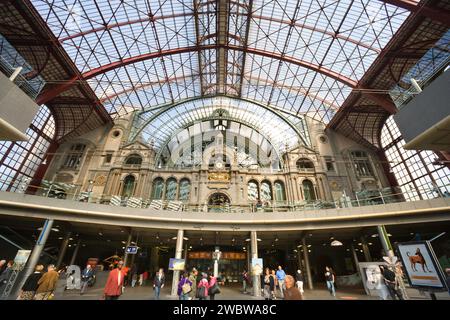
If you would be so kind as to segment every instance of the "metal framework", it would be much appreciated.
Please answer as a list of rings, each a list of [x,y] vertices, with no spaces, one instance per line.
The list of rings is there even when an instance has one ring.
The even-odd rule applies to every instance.
[[[348,0],[338,1],[300,0],[296,1],[278,0],[195,0],[188,2],[179,0],[167,1],[61,1],[31,0],[34,6],[79,70],[80,74],[43,93],[40,101],[50,100],[68,90],[81,79],[87,81],[112,117],[151,106],[176,102],[183,99],[208,95],[223,94],[253,100],[298,114],[304,114],[328,123],[353,89],[358,88],[360,80],[410,14],[409,8],[402,8],[379,1]]]

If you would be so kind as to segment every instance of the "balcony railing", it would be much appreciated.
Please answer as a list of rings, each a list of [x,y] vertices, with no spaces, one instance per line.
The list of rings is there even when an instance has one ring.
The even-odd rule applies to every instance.
[[[13,181],[9,179],[5,185],[12,185],[15,192],[28,193],[27,190],[33,190],[34,195],[52,198],[63,199],[69,201],[76,201],[135,208],[147,208],[158,210],[193,212],[220,212],[239,213],[262,212],[286,212],[331,209],[354,207],[361,207],[420,200],[418,195],[417,190],[402,190],[399,188],[387,188],[375,190],[360,191],[351,197],[343,195],[340,199],[333,201],[320,200],[302,201],[272,201],[256,202],[254,201],[239,205],[232,205],[226,204],[222,205],[192,204],[188,201],[152,199],[146,199],[135,197],[125,197],[114,195],[98,195],[88,191],[83,191],[80,185],[43,181],[40,186],[35,186],[29,185],[30,178]],[[423,198],[429,199],[450,197],[450,184],[438,187],[424,188],[419,190]]]

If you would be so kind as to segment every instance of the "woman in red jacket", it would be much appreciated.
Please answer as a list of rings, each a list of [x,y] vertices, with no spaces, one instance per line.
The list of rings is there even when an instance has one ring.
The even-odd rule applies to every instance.
[[[126,274],[124,270],[122,270],[123,265],[123,261],[119,261],[116,268],[111,271],[107,280],[104,290],[104,296],[105,300],[117,300],[122,293],[124,281]]]

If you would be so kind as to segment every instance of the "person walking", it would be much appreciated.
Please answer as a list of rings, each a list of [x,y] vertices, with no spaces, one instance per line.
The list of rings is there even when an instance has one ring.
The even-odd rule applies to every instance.
[[[199,300],[206,300],[208,296],[209,283],[207,279],[207,275],[206,273],[202,273],[202,278],[199,282],[197,288],[197,296]]]
[[[304,278],[304,277],[300,269],[298,269],[296,275],[296,284],[299,291],[302,296],[304,292],[303,288]]]
[[[396,300],[398,296],[399,301],[400,300],[404,300],[404,298],[400,289],[399,288],[398,278],[396,277],[395,273],[388,268],[382,265],[379,267],[384,278],[385,283],[389,291],[392,300]]]
[[[192,285],[192,289],[189,294],[189,296],[190,300],[194,300],[196,298],[197,288],[197,278],[198,272],[196,268],[192,268],[192,270],[189,276],[189,281],[191,281]]]
[[[38,282],[38,287],[36,291],[35,300],[48,300],[52,298],[54,289],[59,278],[59,274],[58,273],[55,269],[55,265],[51,264],[47,267],[47,272],[42,275]]]
[[[126,274],[123,268],[123,262],[122,260],[117,263],[117,267],[110,271],[104,290],[104,300],[118,300],[121,295],[122,295],[123,291],[124,282]]]
[[[271,270],[271,276],[273,280],[273,286],[270,288],[271,290],[272,299],[276,300],[276,295],[275,291],[278,284],[278,280],[276,276],[276,272],[275,270]]]
[[[336,297],[334,282],[335,284],[335,276],[332,271],[330,267],[326,266],[325,270],[325,274],[326,283],[328,290],[332,296]]]
[[[286,274],[284,270],[283,270],[281,266],[278,266],[278,271],[277,269],[276,275],[278,282],[280,293],[281,298],[284,299],[284,292],[283,292],[285,288],[285,280]]]
[[[185,272],[182,277],[178,284],[178,288],[177,293],[179,297],[179,300],[189,300],[189,295],[192,290],[192,283],[189,279],[189,274],[186,272]]]
[[[247,286],[249,282],[249,277],[248,273],[246,269],[244,269],[242,273],[242,277],[243,291],[244,294],[247,294]]]
[[[295,289],[295,282],[294,278],[290,275],[286,275],[285,280],[285,284],[286,288],[284,294],[284,299],[287,300],[303,300],[303,296],[302,295],[296,287]]]
[[[164,286],[165,281],[165,277],[164,273],[163,268],[160,268],[158,272],[156,274],[153,283],[153,287],[155,291],[155,300],[159,300],[160,298],[160,292],[161,290]]]
[[[271,277],[270,269],[268,268],[265,269],[264,282],[263,280],[264,286],[263,291],[265,300],[272,300],[272,293],[274,286],[274,280],[272,276]]]
[[[42,276],[42,271],[44,270],[44,266],[42,265],[36,265],[34,273],[31,274],[27,279],[21,289],[21,291],[19,295],[18,300],[33,300],[35,294],[38,287],[38,282]]]
[[[80,295],[83,295],[85,292],[88,286],[92,280],[94,276],[94,270],[93,270],[91,265],[89,264],[87,264],[86,268],[82,271],[81,276],[81,282]]]
[[[0,275],[0,296],[1,296],[6,288],[6,286],[11,275],[13,271],[12,268],[14,264],[14,262],[15,261],[11,260],[6,264],[6,267]]]
[[[208,294],[210,298],[210,300],[215,300],[215,295],[220,293],[220,289],[219,287],[217,278],[212,274],[211,273],[209,283],[209,287]]]

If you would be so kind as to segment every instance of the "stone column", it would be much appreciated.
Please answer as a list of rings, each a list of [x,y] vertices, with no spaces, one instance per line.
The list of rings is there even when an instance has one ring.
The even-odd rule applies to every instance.
[[[38,264],[40,257],[52,228],[54,220],[46,220],[44,224],[43,228],[29,257],[26,266],[17,280],[11,292],[10,297],[17,298],[23,285],[28,278],[34,271],[35,266]]]
[[[77,243],[71,258],[69,265],[73,265],[74,264],[77,257],[79,250],[80,245],[81,247],[81,240],[79,239]]]
[[[175,257],[176,259],[180,259],[182,258],[183,240],[184,234],[184,230],[179,229],[177,235],[176,247],[175,252]],[[176,297],[177,293],[178,286],[180,275],[180,271],[173,270],[173,277],[171,295]]]
[[[304,261],[306,269],[306,273],[308,282],[308,286],[310,290],[313,290],[313,286],[312,277],[309,260],[308,248],[306,243],[306,239],[304,237],[302,240],[302,244],[304,259]]]
[[[366,240],[364,236],[361,236],[361,242],[365,259],[366,262],[371,262],[372,260],[369,248]]]
[[[353,243],[351,244],[351,248],[352,256],[354,261],[356,272],[359,273],[359,262],[356,251],[354,247]]]
[[[257,236],[257,232],[255,231],[251,231],[251,258],[253,259],[258,258],[258,251]],[[261,292],[260,275],[254,275],[252,272],[253,282],[253,294],[256,298],[261,296]]]
[[[56,269],[59,269],[63,261],[67,248],[71,234],[71,232],[67,232],[67,233],[62,242],[59,251],[59,253],[56,264]]]

